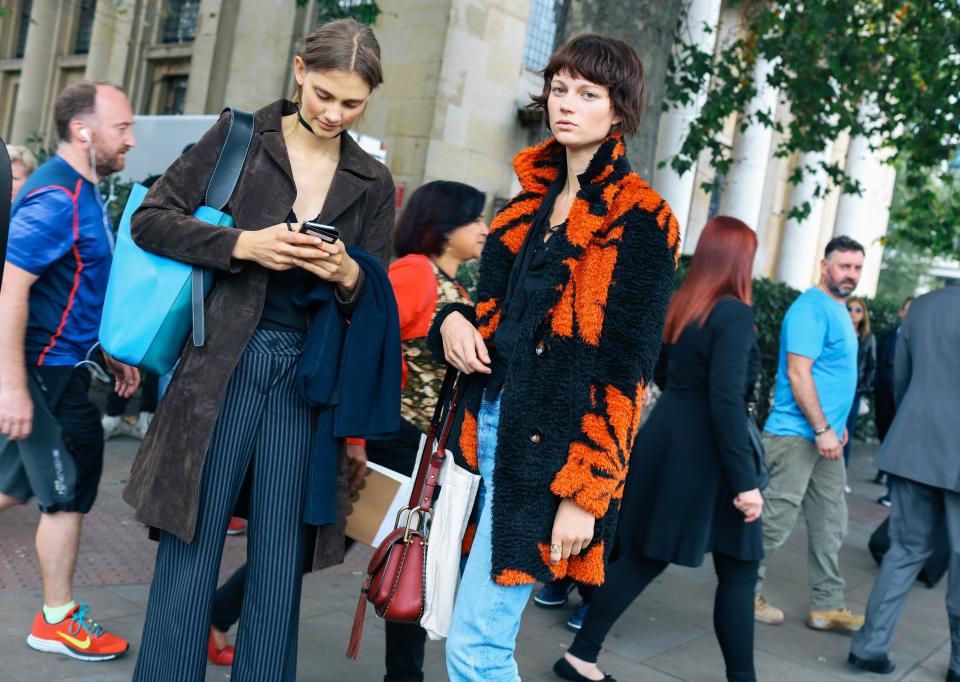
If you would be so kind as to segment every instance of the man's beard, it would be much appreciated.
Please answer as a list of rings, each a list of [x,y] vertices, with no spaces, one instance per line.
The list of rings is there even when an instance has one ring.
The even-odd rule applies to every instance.
[[[856,288],[857,283],[847,279],[843,280],[839,283],[834,283],[828,276],[827,287],[836,297],[845,298],[850,296]],[[849,290],[844,291],[840,288],[849,283]]]
[[[97,176],[103,178],[123,169],[124,163],[119,159],[119,155],[108,158],[102,158],[98,156],[96,167]]]
[[[125,165],[125,155],[122,159],[120,155],[124,155],[129,149],[124,149],[108,154],[105,150],[95,147],[96,156],[95,160],[96,164],[96,173],[99,178],[103,178],[108,176],[123,169]]]

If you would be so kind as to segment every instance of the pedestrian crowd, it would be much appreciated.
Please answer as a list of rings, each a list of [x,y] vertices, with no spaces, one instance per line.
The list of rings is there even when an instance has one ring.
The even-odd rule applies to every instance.
[[[228,111],[154,182],[129,222],[130,236],[142,251],[213,272],[213,288],[201,307],[202,342],[186,342],[174,369],[162,378],[97,350],[116,237],[96,183],[121,169],[135,142],[132,107],[121,87],[85,80],[66,87],[56,99],[57,153],[39,166],[26,148],[12,146],[13,206],[0,301],[0,510],[35,500],[41,512],[35,540],[44,598],[26,637],[30,647],[87,661],[108,661],[128,652],[128,641],[98,625],[88,604],[75,599],[73,583],[83,521],[98,495],[105,439],[126,429],[142,439],[123,496],[159,545],[134,680],[203,680],[206,662],[232,666],[232,680],[295,680],[302,574],[343,561],[345,520],[372,463],[412,477],[433,416],[445,414],[447,463],[477,482],[464,510],[465,528],[451,539],[463,553],[455,598],[445,618],[447,672],[453,681],[519,680],[514,646],[525,607],[558,608],[577,587],[583,599],[567,625],[577,634],[553,671],[562,680],[612,680],[599,660],[605,638],[629,605],[671,564],[696,567],[710,554],[717,577],[713,619],[728,681],[755,681],[754,626],[803,617],[808,628],[853,634],[848,663],[865,671],[890,673],[893,636],[913,582],[944,541],[950,547],[947,604],[952,644],[948,680],[960,680],[960,465],[954,449],[960,342],[960,287],[947,287],[903,304],[900,326],[875,338],[865,299],[852,297],[861,277],[865,248],[844,235],[826,244],[818,283],[797,297],[783,320],[772,408],[761,430],[754,413],[760,358],[751,284],[757,239],[752,225],[717,215],[705,224],[681,288],[673,292],[681,229],[664,199],[629,167],[624,136],[636,133],[645,100],[644,70],[634,50],[621,40],[590,34],[571,38],[552,55],[530,106],[544,111],[551,138],[514,157],[520,191],[486,224],[484,193],[465,183],[434,180],[413,192],[398,219],[391,173],[346,135],[383,79],[379,45],[369,26],[338,19],[311,32],[292,64],[296,93],[254,112],[248,144],[225,210],[236,229],[195,218],[244,114]],[[876,464],[890,487],[880,501],[890,507],[887,547],[864,615],[848,608],[839,556],[847,530],[847,467],[856,423],[873,399],[881,445]],[[809,610],[787,614],[764,594],[765,566],[794,530],[801,511],[808,531]],[[422,680],[427,633],[418,623],[394,619],[386,611],[386,681]],[[248,562],[217,590],[224,535],[247,530]],[[103,418],[87,394],[101,358],[114,386]],[[475,294],[457,279],[461,264],[481,260]],[[126,403],[142,387],[136,426],[123,426]],[[426,521],[410,510],[400,527],[426,534]],[[654,384],[661,393],[649,415],[642,415]],[[459,372],[453,399],[444,377]]]

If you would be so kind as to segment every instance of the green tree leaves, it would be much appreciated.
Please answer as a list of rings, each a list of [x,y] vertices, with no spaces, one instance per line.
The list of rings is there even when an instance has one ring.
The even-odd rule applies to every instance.
[[[789,103],[790,115],[775,122],[772,110],[743,113],[737,122],[741,130],[754,121],[783,133],[775,153],[782,157],[821,150],[843,133],[866,136],[873,148],[885,150],[905,177],[911,198],[894,219],[894,238],[910,240],[931,253],[953,254],[957,246],[958,204],[955,175],[946,169],[960,142],[960,7],[955,0],[819,0],[815,2],[770,1],[742,6],[743,24],[710,55],[678,34],[671,59],[665,108],[689,102],[706,76],[711,78],[706,100],[681,149],[670,165],[680,173],[691,168],[702,150],[708,150],[715,169],[724,174],[730,167],[730,150],[722,134],[730,116],[746,111],[758,88],[751,75],[757,59],[773,64],[766,82]],[[832,185],[846,192],[859,192],[861,188],[844,173],[841,165],[824,161],[822,167]],[[799,168],[789,180],[794,183],[815,169]]]

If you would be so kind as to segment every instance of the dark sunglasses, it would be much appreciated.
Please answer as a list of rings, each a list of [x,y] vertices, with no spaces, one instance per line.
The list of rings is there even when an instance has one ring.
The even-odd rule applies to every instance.
[[[848,312],[864,313],[862,312],[864,312],[863,308],[859,307],[848,307]]]

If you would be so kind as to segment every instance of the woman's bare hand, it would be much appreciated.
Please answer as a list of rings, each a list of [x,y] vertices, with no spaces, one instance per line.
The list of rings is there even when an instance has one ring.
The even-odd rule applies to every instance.
[[[259,230],[241,230],[232,253],[233,258],[255,262],[266,268],[276,271],[288,270],[296,266],[296,259],[309,260],[324,258],[326,253],[322,247],[324,242],[318,237],[290,230],[286,224],[280,224]]]
[[[440,328],[446,361],[465,374],[471,374],[477,372],[487,374],[491,373],[490,364],[490,357],[483,339],[477,330],[461,313],[453,312],[446,317]]]
[[[567,559],[572,555],[577,555],[588,546],[593,537],[596,519],[591,513],[585,510],[569,499],[565,499],[560,502],[555,518],[551,536],[550,561],[552,565],[558,565],[561,559]]]
[[[321,242],[320,247],[321,253],[313,258],[305,258],[295,257],[293,263],[321,279],[338,285],[343,293],[348,294],[352,292],[356,286],[359,279],[359,265],[347,254],[343,241],[339,240],[332,244]]]
[[[744,514],[746,523],[750,523],[760,518],[762,511],[764,502],[760,490],[756,488],[755,489],[739,493],[734,500],[733,504],[740,512]]]

